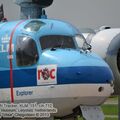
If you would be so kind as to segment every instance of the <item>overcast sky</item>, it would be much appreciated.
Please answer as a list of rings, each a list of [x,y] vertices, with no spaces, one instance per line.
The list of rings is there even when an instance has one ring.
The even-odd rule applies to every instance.
[[[54,0],[54,1],[53,5],[46,9],[47,14],[49,18],[55,18],[67,21],[79,28],[84,28],[82,27],[89,28],[87,27],[93,28],[97,28],[103,25],[106,25],[114,27],[120,27],[120,0]],[[5,17],[6,17],[10,20],[12,20],[19,19],[19,15],[20,11],[19,7],[12,2],[14,0],[0,0],[0,3],[3,3],[4,5],[5,13]]]

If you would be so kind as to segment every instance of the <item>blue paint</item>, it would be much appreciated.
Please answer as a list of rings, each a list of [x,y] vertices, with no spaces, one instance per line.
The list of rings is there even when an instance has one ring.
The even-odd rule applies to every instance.
[[[99,83],[104,84],[110,83],[111,80],[113,80],[113,75],[112,77],[111,70],[107,67],[100,67],[86,66],[82,66],[78,67],[62,67],[57,69],[57,83],[58,85],[71,84],[95,84]],[[37,86],[37,70],[35,69],[28,69],[30,70],[25,69],[21,69],[19,70],[15,70],[13,71],[14,87],[26,87]],[[5,77],[8,75],[9,76],[9,71],[3,71],[5,72],[0,72],[1,80],[0,88],[9,88],[9,77]]]
[[[96,55],[92,53],[87,53],[89,54],[83,53],[79,53],[81,52],[75,49],[61,49],[57,48],[55,51],[51,51],[50,49],[43,51],[42,55],[41,53],[39,64],[43,65],[50,64],[57,64],[58,67],[72,67],[72,66],[74,67],[77,66],[75,67],[80,66],[97,66],[108,67],[108,66],[101,58]]]
[[[57,65],[57,83],[58,85],[71,84],[100,84],[98,83],[105,84],[110,83],[111,80],[113,80],[113,76],[111,71],[107,64],[99,57],[93,53],[87,52],[89,53],[82,52],[81,54],[76,45],[76,49],[56,49],[55,51],[51,51],[50,49],[43,51],[41,49],[40,43],[39,41],[41,36],[50,35],[64,35],[74,37],[79,34],[80,36],[81,34],[75,27],[68,23],[56,20],[44,19],[34,19],[35,20],[44,22],[46,24],[40,28],[37,32],[28,32],[24,29],[25,25],[32,21],[33,21],[33,19],[28,19],[30,20],[27,20],[23,23],[18,26],[14,34],[13,39],[13,43],[15,46],[13,54],[13,58],[12,62],[13,66],[13,75],[14,87],[28,87],[37,86],[37,66],[42,65],[49,65],[53,64]],[[22,35],[27,36],[28,36],[32,38],[35,42],[37,46],[37,49],[39,54],[39,58],[38,62],[34,65],[21,67],[17,66],[16,61],[16,43],[17,37]],[[0,53],[0,88],[10,88],[10,68],[8,56],[10,54],[7,52],[3,53]],[[3,44],[1,40],[3,36],[7,34],[9,36],[10,36],[12,31],[15,26],[19,21],[15,21],[13,22],[8,22],[4,24],[0,24],[0,35],[0,45]],[[16,95],[20,96],[19,91],[17,91]]]

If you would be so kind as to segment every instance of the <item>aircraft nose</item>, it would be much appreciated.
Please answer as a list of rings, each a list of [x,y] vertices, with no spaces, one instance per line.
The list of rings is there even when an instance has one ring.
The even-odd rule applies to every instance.
[[[87,54],[82,54],[78,51],[74,50],[66,50],[58,49],[54,52],[50,50],[45,51],[42,55],[41,58],[41,64],[56,64],[57,66],[57,76],[58,84],[70,84],[87,83],[93,84],[98,83],[109,83],[113,80],[113,76],[111,71],[109,67],[102,59],[95,55]]]
[[[74,67],[66,67],[58,68],[58,80],[59,84],[71,84],[86,83],[91,84],[100,83],[104,84],[109,83],[113,80],[113,77],[111,71],[108,67],[88,66],[78,66]]]

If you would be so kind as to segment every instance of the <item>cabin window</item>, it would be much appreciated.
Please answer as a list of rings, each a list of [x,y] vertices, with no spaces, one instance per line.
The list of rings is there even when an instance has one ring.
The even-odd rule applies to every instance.
[[[30,66],[36,64],[36,63],[38,59],[38,54],[37,47],[35,42],[32,38],[25,36],[21,36],[17,38],[16,49],[16,57],[17,65],[20,66]]]
[[[45,24],[46,23],[39,21],[35,20],[37,21],[33,21],[29,22],[26,26],[25,24],[25,27],[24,27],[26,31],[31,32],[35,32],[39,30],[41,26],[42,28],[43,24],[44,26]]]
[[[40,42],[42,50],[52,48],[62,48],[60,49],[70,48],[75,49],[76,48],[75,45],[73,38],[74,37],[69,36],[55,35],[51,35],[47,36],[44,36],[40,38]]]

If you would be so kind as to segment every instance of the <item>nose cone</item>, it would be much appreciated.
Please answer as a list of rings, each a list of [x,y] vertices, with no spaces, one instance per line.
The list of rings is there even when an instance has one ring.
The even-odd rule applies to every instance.
[[[95,84],[99,83],[103,84],[110,83],[113,79],[112,73],[111,72],[109,68],[105,67],[89,66],[80,66],[76,67],[66,67],[58,68],[58,78],[59,84],[66,84],[71,83],[69,84],[73,83],[72,84],[82,83],[85,84],[83,83],[90,84]]]
[[[69,50],[57,49],[54,51],[48,50],[44,52],[43,53],[41,57],[41,64],[57,64],[58,67],[57,74],[58,83],[61,84],[85,83],[110,83],[111,80],[113,80],[113,76],[111,71],[107,64],[100,58],[97,56],[91,53],[88,54],[84,53],[80,53],[80,51],[74,50]]]

